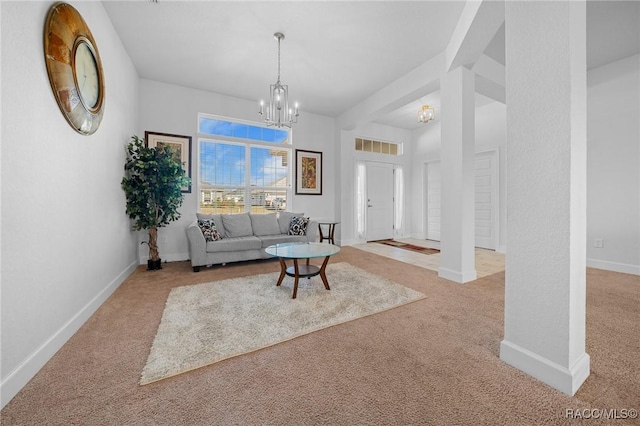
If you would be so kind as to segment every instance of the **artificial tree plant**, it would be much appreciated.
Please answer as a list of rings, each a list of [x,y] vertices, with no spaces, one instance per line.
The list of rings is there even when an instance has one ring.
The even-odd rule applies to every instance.
[[[166,146],[148,147],[143,139],[133,134],[130,142],[127,146],[127,160],[124,167],[126,176],[122,179],[121,185],[126,195],[126,213],[134,222],[134,230],[148,230],[148,241],[142,243],[148,245],[149,249],[148,269],[161,269],[161,260],[159,254],[157,240],[158,227],[164,227],[181,216],[178,210],[183,201],[182,188],[190,184],[190,178],[186,175],[182,164],[175,157],[171,149]]]

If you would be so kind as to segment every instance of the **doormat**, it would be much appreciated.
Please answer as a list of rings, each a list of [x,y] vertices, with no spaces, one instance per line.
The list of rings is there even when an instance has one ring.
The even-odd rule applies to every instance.
[[[407,243],[396,241],[392,239],[383,240],[371,241],[372,242],[391,246],[412,251],[421,253],[429,255],[433,254],[440,253],[440,249],[428,248],[419,246]]]

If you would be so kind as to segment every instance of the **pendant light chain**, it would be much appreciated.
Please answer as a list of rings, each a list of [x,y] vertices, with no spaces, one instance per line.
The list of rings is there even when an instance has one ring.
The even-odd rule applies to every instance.
[[[278,38],[278,66],[277,79],[277,83],[280,83],[280,77],[281,71],[280,73],[281,68],[280,67],[281,59],[280,46],[281,38]]]

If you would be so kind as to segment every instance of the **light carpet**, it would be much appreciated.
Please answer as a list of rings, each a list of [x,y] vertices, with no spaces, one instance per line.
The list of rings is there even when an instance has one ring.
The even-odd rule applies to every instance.
[[[172,289],[168,297],[161,321],[139,383],[143,385],[147,384],[295,338],[321,329],[384,311],[424,298],[424,294],[365,271],[347,263],[328,264],[326,271],[331,290],[326,291],[319,276],[299,281],[297,299],[291,299],[294,278],[286,277],[281,286],[275,286],[280,273],[271,273],[176,288]]]

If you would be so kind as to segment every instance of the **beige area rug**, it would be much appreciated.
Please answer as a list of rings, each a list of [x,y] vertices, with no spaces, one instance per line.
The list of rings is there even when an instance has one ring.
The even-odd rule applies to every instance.
[[[272,273],[175,288],[169,294],[161,321],[139,383],[143,385],[289,340],[318,330],[390,309],[424,298],[423,294],[363,270],[347,263],[328,264],[326,272],[331,291],[325,289],[319,276],[299,281],[297,299],[291,299],[294,278],[286,277],[281,286],[275,286],[280,273]]]

